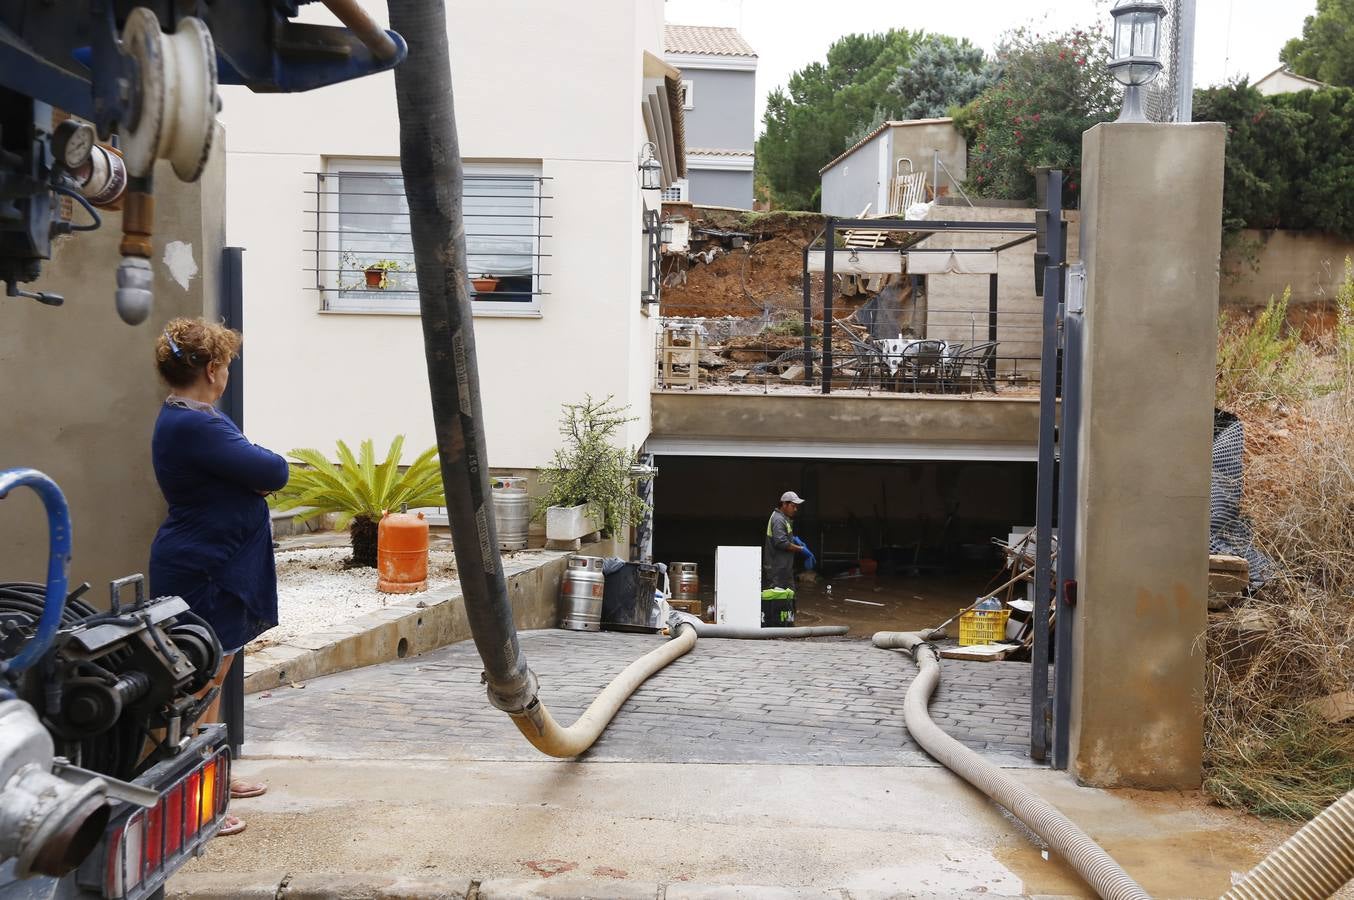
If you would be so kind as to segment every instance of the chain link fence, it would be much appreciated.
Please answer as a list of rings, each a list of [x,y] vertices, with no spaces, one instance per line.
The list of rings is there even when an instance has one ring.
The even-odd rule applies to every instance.
[[[1163,0],[1167,12],[1161,23],[1160,48],[1163,68],[1159,75],[1145,90],[1144,107],[1149,120],[1155,122],[1177,122],[1181,25],[1182,5],[1181,0]]]

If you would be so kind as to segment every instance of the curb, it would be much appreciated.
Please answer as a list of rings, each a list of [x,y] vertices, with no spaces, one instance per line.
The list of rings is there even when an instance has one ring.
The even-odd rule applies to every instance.
[[[245,656],[244,693],[260,692],[322,676],[425,653],[471,637],[459,583],[436,591],[407,595],[391,605],[314,634],[301,636]],[[518,630],[553,627],[557,599],[569,552],[530,551],[547,557],[534,556],[530,562],[505,561],[505,576]]]
[[[515,900],[519,898],[545,898],[549,900],[885,900],[939,900],[945,898],[994,900],[998,895],[965,892],[940,894],[927,892],[801,888],[770,885],[724,885],[689,882],[658,883],[654,882],[563,877],[520,879],[475,879],[469,876],[451,875],[438,878],[320,873],[285,875],[274,872],[254,873],[187,872],[176,875],[166,887],[165,900]]]

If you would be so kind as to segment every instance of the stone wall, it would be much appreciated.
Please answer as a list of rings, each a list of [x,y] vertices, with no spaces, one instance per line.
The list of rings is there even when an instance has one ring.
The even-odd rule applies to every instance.
[[[1354,256],[1354,241],[1322,232],[1247,229],[1225,241],[1221,267],[1220,302],[1224,308],[1256,309],[1265,305],[1272,297],[1281,296],[1285,288],[1291,288],[1291,307],[1296,308],[1322,307],[1331,303],[1343,277],[1345,258]]]

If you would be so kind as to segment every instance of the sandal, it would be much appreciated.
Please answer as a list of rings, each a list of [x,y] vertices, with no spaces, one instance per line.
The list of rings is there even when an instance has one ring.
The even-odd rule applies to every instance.
[[[218,831],[218,836],[231,836],[240,834],[246,829],[246,825],[245,821],[235,816],[227,816]]]
[[[230,787],[230,795],[231,799],[243,799],[261,796],[267,792],[267,785],[262,783],[250,783],[242,781],[232,780]]]

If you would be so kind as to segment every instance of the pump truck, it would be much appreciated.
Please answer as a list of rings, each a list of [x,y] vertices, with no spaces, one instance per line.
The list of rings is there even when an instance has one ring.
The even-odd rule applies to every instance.
[[[222,649],[212,629],[178,597],[148,597],[139,573],[111,582],[106,610],[96,609],[88,582],[72,587],[68,577],[74,518],[58,485],[36,468],[3,468],[41,460],[0,460],[0,501],[15,490],[35,490],[46,509],[49,557],[45,584],[14,582],[0,569],[0,900],[91,898],[130,900],[162,896],[166,879],[218,832],[228,807],[231,760],[224,726],[199,722],[214,696],[203,692],[221,663]],[[150,258],[155,225],[153,168],[160,159],[185,183],[198,180],[217,142],[220,84],[244,85],[256,92],[305,91],[391,69],[405,58],[408,46],[398,33],[378,27],[354,0],[322,0],[341,25],[298,22],[303,0],[0,0],[0,277],[9,301],[61,306],[63,296],[25,288],[52,257],[53,244],[102,226],[105,213],[121,210],[121,262],[110,276],[117,312],[130,326],[146,321],[153,303]]]

